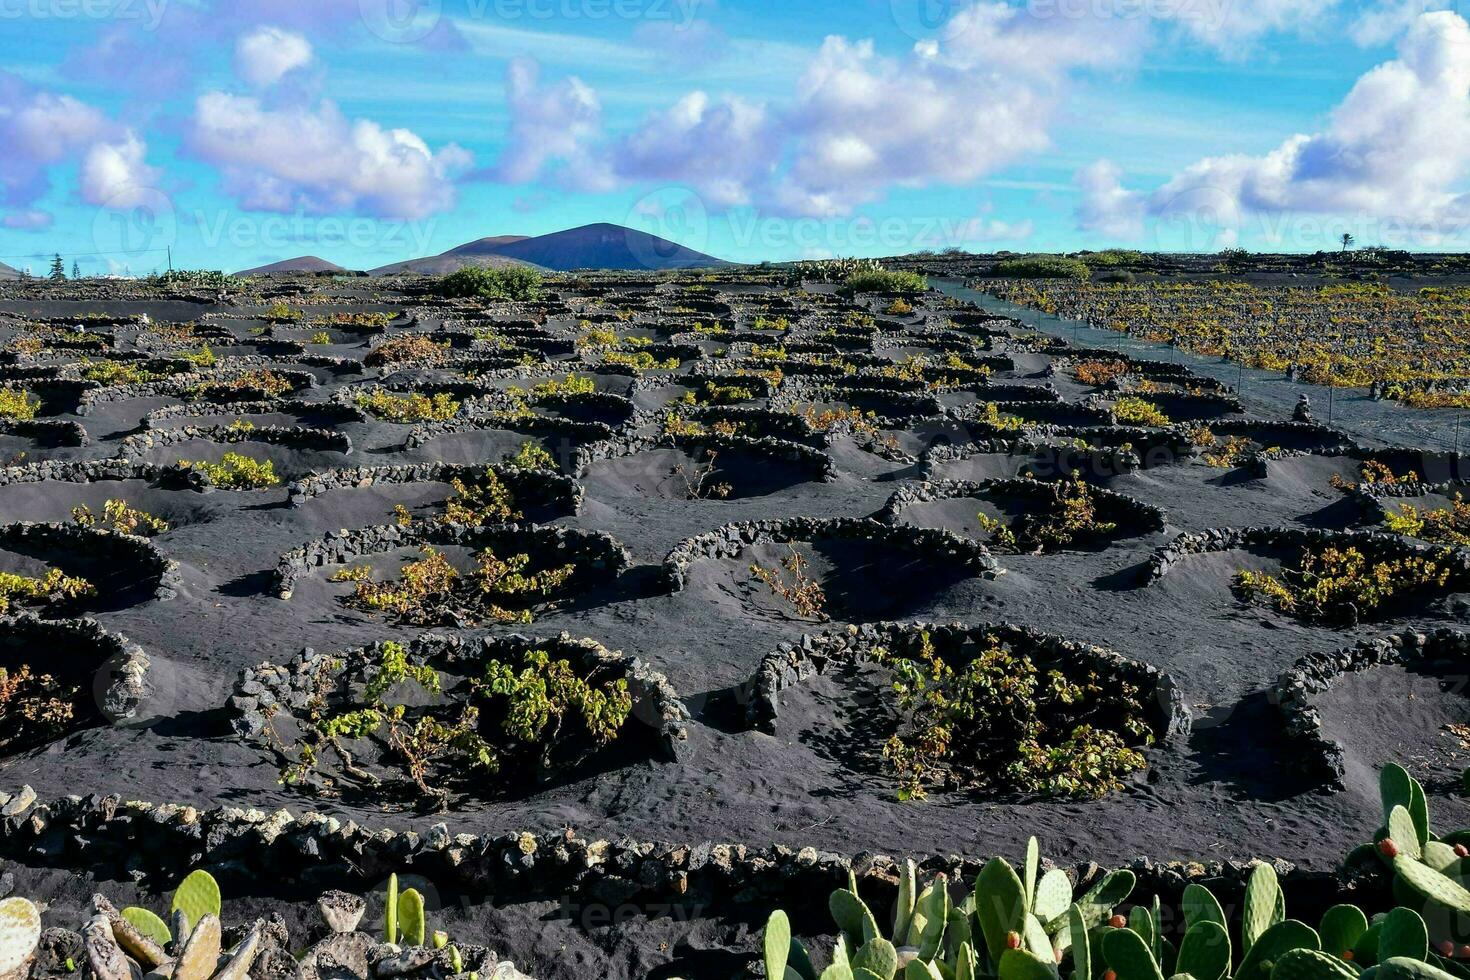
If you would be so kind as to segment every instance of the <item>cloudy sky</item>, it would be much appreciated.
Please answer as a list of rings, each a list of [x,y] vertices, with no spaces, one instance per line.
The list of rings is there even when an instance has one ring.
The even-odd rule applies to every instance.
[[[1060,250],[1117,245],[1207,252],[1228,245],[1287,250],[1331,249],[1345,231],[1365,245],[1434,249],[1470,246],[1470,27],[1467,0],[591,0],[0,0],[0,262],[38,270],[58,250],[88,273],[162,268],[172,247],[174,266],[235,269],[308,253],[360,269],[437,252],[485,235],[542,233],[598,220],[628,224],[734,260],[889,254],[927,248]]]

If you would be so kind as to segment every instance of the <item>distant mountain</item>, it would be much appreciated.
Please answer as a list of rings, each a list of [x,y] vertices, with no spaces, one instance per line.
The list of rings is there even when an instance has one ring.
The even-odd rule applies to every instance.
[[[372,271],[376,275],[445,275],[469,265],[496,267],[522,264],[553,271],[567,271],[576,269],[659,270],[724,266],[730,264],[663,238],[614,224],[598,223],[535,237],[508,235],[489,237],[470,242],[435,256],[392,264]]]
[[[408,275],[443,276],[469,266],[501,268],[515,266],[528,266],[528,263],[491,253],[461,252],[457,249],[440,255],[394,263],[371,270],[371,275]],[[479,243],[471,243],[459,248],[469,248]]]
[[[508,245],[528,240],[529,236],[517,235],[502,235],[483,238],[470,242],[447,251],[442,255],[473,255],[498,254],[500,249]]]
[[[292,273],[344,273],[350,271],[343,267],[314,256],[300,256],[252,269],[239,272],[237,276],[262,276]]]
[[[3,263],[0,263],[0,280],[18,279],[21,278],[21,273],[17,270]]]
[[[556,271],[567,271],[576,269],[655,270],[723,266],[729,263],[651,234],[609,223],[597,223],[527,239],[499,247],[496,254],[526,261]]]

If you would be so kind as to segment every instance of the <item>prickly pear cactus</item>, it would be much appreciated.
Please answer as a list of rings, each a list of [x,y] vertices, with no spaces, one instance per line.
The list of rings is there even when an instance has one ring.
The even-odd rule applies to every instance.
[[[426,944],[426,920],[424,900],[421,894],[415,889],[409,888],[400,895],[398,906],[398,918],[404,941],[408,946],[422,946]]]
[[[399,933],[397,916],[399,900],[397,874],[392,872],[389,877],[386,892],[385,902],[384,941],[388,943],[397,943]]]
[[[1375,975],[1379,980],[1454,980],[1453,975],[1431,964],[1407,958],[1399,957],[1386,960],[1377,967]]]
[[[983,868],[975,881],[976,914],[992,962],[998,962],[1008,946],[1006,937],[1012,933],[1018,933],[1024,928],[1027,914],[1026,901],[1023,883],[1012,867],[1003,858],[992,858]]]
[[[1384,960],[1399,957],[1421,960],[1427,960],[1429,948],[1428,929],[1423,918],[1412,909],[1399,907],[1390,911],[1383,920],[1377,951],[1378,958]]]
[[[1275,963],[1271,976],[1273,980],[1357,980],[1359,972],[1337,957],[1316,950],[1296,949],[1283,954]]]
[[[1184,936],[1179,947],[1176,966],[1177,972],[1188,974],[1197,980],[1221,980],[1229,974],[1231,963],[1231,946],[1227,931],[1218,923],[1207,920],[1202,920],[1189,927]]]
[[[771,914],[765,927],[763,935],[763,957],[767,977],[784,980],[791,941],[791,933],[789,920],[785,912],[778,909]]]
[[[1323,951],[1341,957],[1345,952],[1353,950],[1368,930],[1369,926],[1366,916],[1357,906],[1349,904],[1340,904],[1328,909],[1324,914],[1319,925],[1319,935]]]
[[[1256,863],[1246,887],[1241,926],[1241,932],[1243,951],[1248,953],[1255,941],[1268,929],[1281,920],[1277,916],[1277,908],[1281,893],[1274,869],[1269,864]]]
[[[17,970],[33,957],[39,943],[41,932],[40,914],[34,904],[22,897],[9,897],[0,902],[0,976]]]
[[[140,933],[162,947],[169,944],[173,937],[167,924],[158,916],[149,909],[133,906],[121,910],[120,915]]]
[[[877,937],[864,944],[853,956],[850,964],[853,969],[865,969],[880,977],[891,978],[896,974],[899,966],[899,956],[894,946],[885,939]]]
[[[175,892],[172,900],[171,909],[183,910],[190,924],[198,924],[206,914],[219,918],[222,912],[221,894],[217,882],[207,871],[200,869],[192,872],[182,881]]]
[[[1397,878],[1411,890],[1424,898],[1459,912],[1470,913],[1470,891],[1456,881],[1418,861],[1403,855],[1394,858],[1393,865]]]
[[[1164,980],[1163,975],[1145,939],[1131,929],[1108,930],[1101,938],[1101,948],[1106,965],[1117,975],[1118,980]]]

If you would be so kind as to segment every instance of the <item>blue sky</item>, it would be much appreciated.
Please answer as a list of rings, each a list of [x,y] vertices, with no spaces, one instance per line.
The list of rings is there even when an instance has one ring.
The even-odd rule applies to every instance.
[[[152,272],[172,253],[175,266],[236,269],[307,253],[361,269],[443,250],[487,234],[537,234],[594,221],[623,222],[736,261],[892,253],[926,248],[1060,250],[1117,245],[1207,252],[1228,245],[1287,250],[1330,248],[1344,231],[1362,243],[1426,249],[1464,248],[1470,208],[1470,28],[1453,4],[1404,0],[804,0],[0,0],[0,262],[37,269],[57,250],[88,272]]]

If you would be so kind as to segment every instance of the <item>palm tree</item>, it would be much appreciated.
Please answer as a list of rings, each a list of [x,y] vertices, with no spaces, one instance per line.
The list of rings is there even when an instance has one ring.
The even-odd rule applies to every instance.
[[[1343,233],[1340,239],[1342,246],[1342,251],[1345,252],[1353,245],[1355,240],[1353,235],[1349,233]]]

